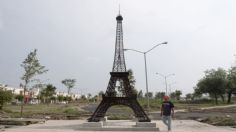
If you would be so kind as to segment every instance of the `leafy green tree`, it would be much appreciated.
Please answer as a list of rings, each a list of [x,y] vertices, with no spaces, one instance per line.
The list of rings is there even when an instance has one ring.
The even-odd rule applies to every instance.
[[[69,96],[71,89],[75,86],[76,80],[77,79],[65,79],[61,81],[62,83],[63,84],[67,87],[68,93]]]
[[[14,98],[21,102],[22,102],[24,97],[22,96],[24,95],[22,95],[18,94],[20,95],[15,95],[15,97]]]
[[[22,77],[21,78],[24,82],[24,83],[23,87],[24,85],[23,95],[25,98],[25,93],[29,88],[29,83],[33,81],[34,81],[34,77],[38,75],[42,74],[48,71],[48,70],[45,69],[45,66],[42,66],[39,62],[38,58],[37,57],[37,51],[35,48],[34,51],[30,52],[27,57],[22,63],[21,66],[24,70],[24,73]],[[22,103],[21,106],[21,118],[22,116],[24,103]]]
[[[60,102],[62,102],[64,98],[64,96],[60,95],[58,97],[57,95],[57,100]]]
[[[171,93],[170,96],[171,98],[176,100],[180,100],[181,94],[182,96],[182,91],[178,90],[176,90],[176,91]]]
[[[227,78],[228,80],[227,84],[226,91],[228,98],[227,103],[231,103],[232,94],[235,93],[236,93],[236,66],[232,67],[229,69],[229,70]]]
[[[155,99],[161,99],[165,96],[165,92],[157,92],[155,95]]]
[[[13,96],[12,91],[8,90],[4,90],[4,89],[0,87],[0,109],[1,111],[5,103],[10,102],[11,101]]]
[[[99,97],[102,97],[103,94],[104,96],[104,92],[102,91],[101,90],[98,94]]]
[[[52,100],[54,104],[57,98],[55,96],[51,96],[50,99],[51,102]]]
[[[189,93],[187,95],[186,93],[185,99],[188,100],[193,100],[193,94]]]
[[[35,79],[35,83],[32,87],[32,88],[36,88],[40,90],[44,88],[47,88],[45,87],[49,84],[43,83],[48,80],[49,80],[49,79],[42,81],[39,79]]]
[[[135,81],[132,69],[128,69],[128,71],[126,71],[130,74],[128,74],[128,78],[132,92],[136,95],[138,94],[138,92],[135,88],[136,79]],[[125,84],[124,84],[123,80],[119,80],[119,87],[118,85],[117,90],[113,91],[112,95],[113,94],[119,96],[123,96],[121,95],[125,94],[124,87]]]
[[[225,94],[227,81],[227,74],[225,70],[221,68],[219,68],[216,70],[214,69],[208,70],[205,72],[205,76],[197,83],[197,85],[199,92],[204,93],[208,93],[209,95],[214,97],[216,105],[217,103],[218,105],[218,98],[223,96]]]
[[[49,84],[45,87],[47,88],[42,89],[40,93],[40,96],[44,99],[44,103],[48,103],[52,100],[50,99],[54,99],[52,97],[55,95],[56,91],[56,87],[52,86],[54,85]]]
[[[90,101],[91,97],[92,97],[91,93],[88,93],[87,96],[88,101]]]
[[[65,96],[64,98],[64,102],[65,101],[69,102],[72,101],[72,97],[70,96]]]
[[[172,99],[175,99],[176,101],[176,93],[174,92],[173,91],[170,95],[171,100]]]
[[[142,90],[140,90],[137,95],[138,98],[143,98],[143,94]]]
[[[181,94],[182,96],[182,92],[183,91],[177,90],[175,92],[176,99],[179,100],[180,100]]]
[[[193,100],[196,98],[201,98],[202,97],[202,93],[200,89],[197,87],[192,88],[194,89],[193,96]]]
[[[132,69],[128,69],[129,76],[128,77],[130,84],[132,91],[133,89],[134,94],[136,94],[137,96],[138,92],[135,88],[135,85],[136,81],[134,77],[134,75]]]
[[[101,90],[98,94],[98,98],[96,99],[101,100],[103,95],[104,95],[104,92],[102,91]]]
[[[150,99],[153,98],[153,92],[149,92],[147,93],[149,94],[145,93],[145,97],[149,96]]]
[[[93,102],[97,102],[97,101],[99,97],[100,96],[96,95],[92,98]]]
[[[82,95],[81,98],[82,100],[86,100],[87,99],[85,95]]]

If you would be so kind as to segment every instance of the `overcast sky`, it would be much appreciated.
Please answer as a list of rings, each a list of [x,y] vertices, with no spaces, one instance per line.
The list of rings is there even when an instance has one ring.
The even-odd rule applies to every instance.
[[[121,13],[123,17],[124,47],[138,50],[145,51],[157,44],[168,40],[168,45],[161,45],[156,48],[147,54],[147,60],[149,91],[156,92],[165,91],[164,78],[155,74],[157,72],[166,75],[174,73],[176,75],[167,78],[168,84],[177,82],[171,86],[173,91],[177,89],[183,91],[184,94],[191,92],[198,81],[204,75],[204,71],[208,69],[221,67],[227,69],[234,65],[236,50],[236,0],[118,0],[33,0],[0,0],[0,82],[17,88],[22,81],[20,79],[24,71],[20,65],[27,56],[28,53],[34,49],[38,49],[38,57],[42,65],[46,66],[49,72],[40,78],[54,85],[60,90],[67,90],[60,82],[66,78],[73,78],[77,79],[76,88],[72,91],[84,94],[90,93],[94,94],[101,90],[105,92],[110,77],[114,56],[115,42],[116,22],[115,18],[118,14],[119,3],[121,7]],[[136,80],[136,89],[145,91],[144,59],[142,54],[130,51],[125,52],[126,64],[127,69],[132,69]]]

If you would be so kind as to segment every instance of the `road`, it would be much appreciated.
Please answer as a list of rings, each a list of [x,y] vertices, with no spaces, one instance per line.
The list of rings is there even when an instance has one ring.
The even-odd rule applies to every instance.
[[[4,131],[7,132],[52,132],[71,132],[80,131],[78,126],[82,124],[86,121],[82,120],[49,120],[42,124],[34,124],[26,126],[17,127],[5,129]],[[173,123],[172,132],[235,132],[236,130],[236,129],[227,127],[219,127],[206,124],[202,123],[192,120],[173,120]],[[158,120],[155,120],[151,122],[155,122],[160,130],[160,132],[166,132],[166,128],[162,122]]]

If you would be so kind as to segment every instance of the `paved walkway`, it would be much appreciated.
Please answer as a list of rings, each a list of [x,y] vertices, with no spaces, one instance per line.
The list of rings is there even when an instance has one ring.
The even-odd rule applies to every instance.
[[[48,120],[50,121],[46,121],[46,123],[38,124],[34,124],[26,126],[23,126],[5,129],[5,132],[71,132],[80,131],[76,129],[79,124],[86,122],[82,120]],[[172,132],[236,132],[236,129],[227,127],[218,127],[202,123],[192,120],[173,120],[173,128]],[[158,120],[157,122],[156,120],[151,122],[156,122],[157,126],[158,127],[159,127],[161,132],[166,132],[166,128],[162,122]]]

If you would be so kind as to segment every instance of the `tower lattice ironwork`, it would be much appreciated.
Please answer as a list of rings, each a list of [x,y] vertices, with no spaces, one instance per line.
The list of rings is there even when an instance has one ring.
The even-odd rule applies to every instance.
[[[102,100],[93,114],[88,120],[88,121],[93,122],[98,122],[102,118],[105,116],[106,112],[111,106],[118,105],[124,105],[130,107],[133,111],[135,115],[136,119],[137,117],[140,122],[150,122],[149,118],[146,114],[143,109],[140,105],[137,100],[137,96],[134,92],[130,85],[129,79],[128,78],[129,74],[126,70],[125,60],[123,46],[123,36],[122,23],[123,17],[119,14],[116,18],[117,22],[116,35],[115,52],[113,65],[112,72],[110,72],[111,77],[110,78],[107,89],[105,93],[102,97]]]

